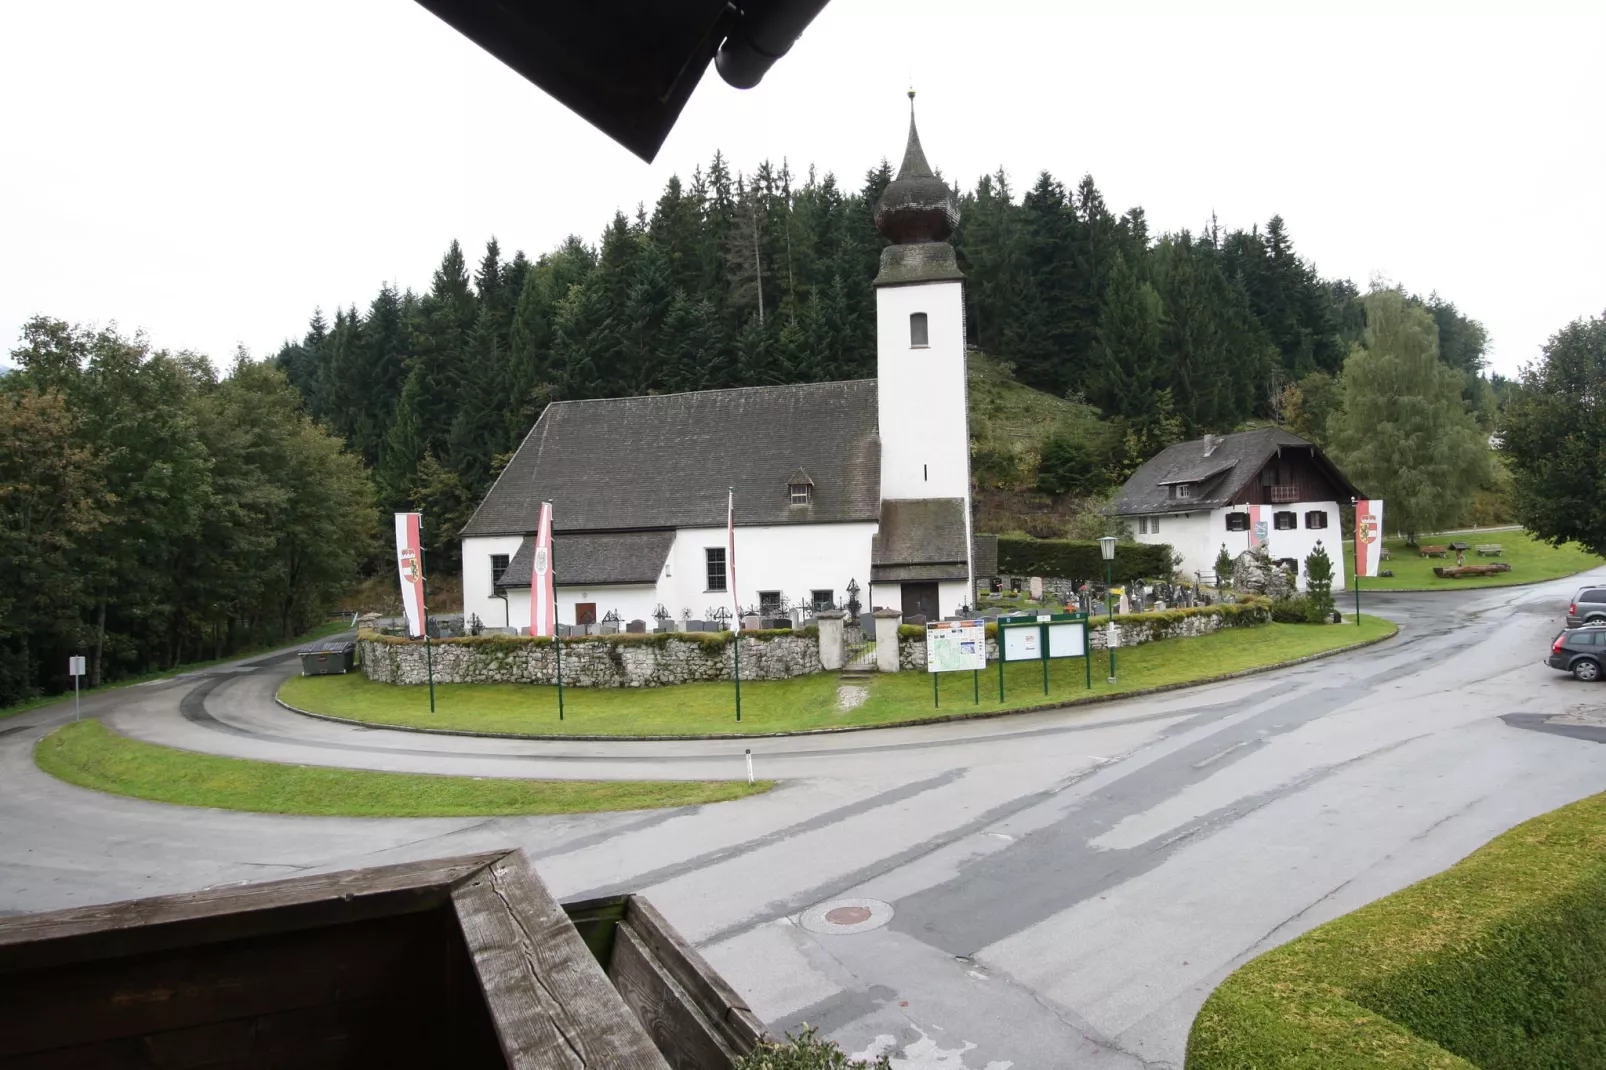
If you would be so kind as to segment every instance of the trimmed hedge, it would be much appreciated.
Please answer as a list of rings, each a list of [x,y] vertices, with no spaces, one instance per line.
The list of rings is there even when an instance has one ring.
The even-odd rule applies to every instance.
[[[1577,1070],[1606,1067],[1606,794],[1600,794],[1518,825],[1446,871],[1322,926],[1250,962],[1230,976],[1207,1000],[1191,1028],[1186,1064],[1187,1070],[1332,1070],[1449,1068]]]
[[[1269,600],[1253,595],[1243,595],[1237,602],[1121,615],[1115,617],[1117,624],[1123,626],[1146,626],[1153,632],[1163,632],[1173,625],[1191,617],[1212,615],[1223,617],[1222,627],[1254,626],[1272,620]],[[898,634],[905,638],[925,638],[925,626],[900,624]],[[990,621],[985,626],[986,638],[997,639],[997,623]],[[1092,627],[1103,627],[1108,618],[1094,617]]]
[[[1097,542],[1059,539],[1035,539],[1017,536],[1003,536],[998,539],[998,569],[1001,576],[1037,576],[1081,581],[1102,580],[1105,575],[1105,564]],[[1169,544],[1149,544],[1123,542],[1118,546],[1113,564],[1114,581],[1123,583],[1142,578],[1170,575],[1173,571],[1172,548]]]

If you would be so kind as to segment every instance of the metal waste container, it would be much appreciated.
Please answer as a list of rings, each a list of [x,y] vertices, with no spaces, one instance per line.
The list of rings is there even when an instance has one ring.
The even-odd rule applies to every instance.
[[[347,673],[354,667],[356,644],[349,640],[339,640],[319,643],[299,650],[303,676],[339,674]]]

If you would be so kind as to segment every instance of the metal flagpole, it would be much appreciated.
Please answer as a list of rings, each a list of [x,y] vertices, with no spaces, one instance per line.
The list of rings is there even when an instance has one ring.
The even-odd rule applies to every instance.
[[[558,709],[560,722],[564,720],[564,706],[562,676],[561,649],[561,638],[555,625],[553,638],[556,660],[556,674]]]
[[[740,641],[741,619],[735,567],[734,523],[734,486],[728,488],[728,527],[727,572],[733,600],[733,627],[735,694],[735,715],[737,723],[742,721],[740,681]]]
[[[1352,580],[1355,589],[1356,621],[1357,627],[1361,626],[1360,572],[1359,545],[1360,517],[1358,505],[1358,499],[1352,499],[1352,506],[1354,506],[1354,555],[1355,565]]]

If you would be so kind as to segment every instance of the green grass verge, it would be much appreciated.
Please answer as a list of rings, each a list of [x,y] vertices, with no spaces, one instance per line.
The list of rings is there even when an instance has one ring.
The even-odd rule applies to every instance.
[[[727,682],[636,689],[565,688],[565,720],[557,719],[555,687],[516,684],[436,685],[436,712],[430,712],[427,688],[373,683],[359,672],[341,676],[290,677],[279,690],[280,699],[299,709],[367,722],[407,727],[539,735],[689,735],[713,733],[763,733],[849,726],[866,726],[970,712],[994,712],[1192,681],[1304,657],[1393,634],[1395,624],[1365,615],[1360,626],[1271,624],[1222,630],[1202,637],[1164,640],[1118,651],[1118,684],[1107,684],[1108,656],[1094,653],[1091,689],[1086,688],[1082,659],[1051,661],[1048,695],[1044,694],[1040,663],[1012,663],[1005,667],[1005,701],[999,702],[997,663],[979,677],[980,702],[973,702],[973,682],[969,674],[944,674],[939,682],[941,706],[934,709],[931,674],[914,672],[873,675],[865,703],[845,712],[837,706],[838,676],[832,672],[778,681],[743,682],[743,721],[734,720],[733,686]]]
[[[109,731],[97,719],[70,723],[43,738],[36,746],[35,761],[42,770],[68,783],[105,792],[173,804],[270,813],[370,817],[441,817],[572,813],[684,806],[726,801],[769,790],[774,782],[674,781],[604,781],[530,780],[424,775],[282,764],[209,755],[136,741]]]
[[[1403,539],[1387,539],[1384,544],[1391,552],[1391,559],[1382,563],[1382,567],[1393,571],[1393,577],[1362,577],[1361,590],[1438,589],[1457,589],[1508,586],[1559,578],[1606,564],[1606,560],[1588,552],[1572,542],[1556,548],[1522,531],[1453,532],[1419,537],[1420,545],[1445,545],[1456,540],[1475,546],[1481,544],[1500,544],[1505,552],[1499,557],[1479,557],[1473,549],[1465,554],[1467,565],[1503,561],[1512,565],[1512,571],[1491,576],[1462,579],[1442,579],[1434,574],[1433,568],[1456,564],[1453,552],[1445,558],[1422,558],[1416,549],[1408,547]],[[1353,546],[1346,546],[1347,565],[1353,567]]]
[[[81,694],[85,697],[138,684],[159,680],[221,664],[249,659],[351,630],[349,620],[330,621],[294,638],[232,654],[223,658],[183,664],[170,669],[119,680],[94,689],[85,688]],[[64,693],[39,696],[11,706],[0,708],[1,719],[60,702],[73,700],[73,693],[69,691]]]
[[[1207,1000],[1192,1026],[1186,1063],[1187,1070],[1368,1070],[1570,1068],[1606,1068],[1606,798],[1603,793],[1519,825],[1443,873],[1346,915],[1252,961],[1230,976]]]

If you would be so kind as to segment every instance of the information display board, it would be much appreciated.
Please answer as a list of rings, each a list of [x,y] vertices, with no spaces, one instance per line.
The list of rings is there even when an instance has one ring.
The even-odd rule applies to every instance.
[[[978,671],[986,667],[986,652],[985,619],[933,622],[926,624],[927,667],[929,672]]]
[[[1078,621],[1059,621],[1051,622],[1047,625],[1049,658],[1080,657],[1087,655],[1087,624],[1085,620]]]
[[[1034,661],[1042,659],[1043,655],[1041,628],[1033,621],[1031,626],[1005,625],[1000,628],[1002,659],[1006,661]]]

